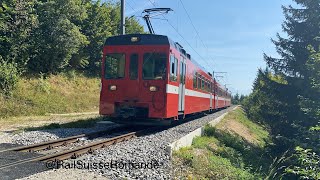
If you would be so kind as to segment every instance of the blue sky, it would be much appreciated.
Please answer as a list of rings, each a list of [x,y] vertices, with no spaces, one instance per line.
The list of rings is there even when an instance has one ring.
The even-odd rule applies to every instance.
[[[275,48],[270,39],[275,38],[277,32],[281,33],[281,24],[284,19],[282,12],[281,5],[288,5],[294,3],[290,0],[266,0],[262,1],[252,0],[226,0],[222,1],[214,0],[203,0],[199,1],[189,0],[183,0],[183,3],[190,16],[192,21],[200,35],[201,41],[200,40],[179,0],[126,0],[126,15],[130,16],[134,15],[138,17],[141,23],[146,25],[140,16],[142,11],[147,8],[154,8],[153,4],[157,7],[168,7],[174,10],[165,16],[174,27],[173,29],[162,16],[151,20],[156,34],[168,35],[173,41],[178,41],[191,55],[195,59],[210,72],[214,71],[219,72],[229,72],[223,77],[218,78],[222,84],[228,84],[229,89],[234,93],[249,94],[259,66],[263,68],[266,66],[263,57],[263,53],[278,57]],[[195,51],[197,51],[201,56],[200,58]],[[183,35],[183,39],[179,34]],[[188,44],[192,45],[192,49]]]

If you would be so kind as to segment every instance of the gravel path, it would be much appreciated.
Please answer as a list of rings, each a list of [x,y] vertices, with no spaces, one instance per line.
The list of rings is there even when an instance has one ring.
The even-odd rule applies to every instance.
[[[180,138],[194,130],[204,125],[228,111],[232,110],[233,107],[229,108],[184,124],[153,134],[137,138],[124,142],[119,143],[109,147],[95,151],[94,154],[90,154],[80,157],[82,159],[75,160],[73,161],[81,164],[89,169],[90,173],[93,172],[94,177],[104,177],[108,179],[172,179],[171,172],[172,167],[169,153],[167,149],[168,144]],[[72,168],[69,171],[65,166],[65,169],[53,170],[37,174],[30,177],[32,179],[48,179],[52,174],[52,173],[57,175],[57,177],[65,177],[60,174],[68,174],[72,171],[72,179],[91,179],[92,177],[80,175],[74,172],[80,172],[78,168],[82,168],[79,166],[76,168]],[[60,134],[55,131],[55,135],[59,134],[60,135],[68,136],[71,131]],[[24,143],[28,142],[25,137],[24,140],[18,141]],[[28,137],[33,137],[30,133]],[[50,137],[53,138],[57,138],[54,136]]]

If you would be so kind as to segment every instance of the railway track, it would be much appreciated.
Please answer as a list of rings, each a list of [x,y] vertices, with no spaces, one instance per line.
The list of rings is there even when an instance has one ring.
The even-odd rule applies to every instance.
[[[88,134],[82,134],[65,138],[61,138],[56,140],[49,141],[26,146],[16,147],[0,151],[0,153],[8,151],[12,151],[29,152],[33,152],[43,150],[47,150],[51,149],[55,147],[61,146],[77,142],[82,138],[90,138],[90,139],[108,134],[111,134],[123,131],[130,130],[130,127],[126,126],[119,126],[121,127],[116,127],[111,129],[107,131],[101,131]]]
[[[184,118],[184,122],[178,122],[172,125],[165,128],[163,127],[153,127],[146,129],[142,130],[137,127],[123,126],[114,128],[107,131],[103,131],[89,134],[83,134],[46,142],[27,146],[17,147],[5,150],[0,152],[16,151],[23,152],[34,152],[44,150],[49,150],[55,147],[77,142],[81,138],[92,138],[102,136],[100,135],[112,134],[123,131],[131,131],[131,132],[117,136],[109,138],[78,147],[70,150],[66,150],[52,154],[46,155],[41,155],[31,158],[21,160],[6,164],[0,166],[0,170],[3,169],[27,163],[34,162],[60,161],[68,159],[74,159],[84,154],[91,153],[98,149],[99,149],[121,142],[143,135],[155,132],[156,131],[161,130],[175,126],[201,117],[205,114],[199,114]]]
[[[129,133],[121,135],[91,143],[87,145],[78,147],[73,149],[60,152],[54,154],[46,155],[41,155],[31,158],[21,160],[10,163],[0,166],[0,170],[3,169],[31,162],[42,162],[55,161],[59,161],[76,158],[84,154],[91,153],[95,150],[111,145],[128,140],[135,137],[142,135],[159,128],[151,128],[147,129],[138,131],[133,131]],[[67,143],[76,142],[80,138],[84,137],[93,136],[104,132],[94,133],[89,135],[83,134],[66,138],[58,139],[58,140],[41,143],[33,145],[14,148],[6,150],[4,151],[17,151],[28,152],[37,150],[41,150],[58,146]],[[118,128],[120,129],[114,128],[116,129],[112,129],[112,132],[116,132],[118,130],[123,130],[127,128]]]

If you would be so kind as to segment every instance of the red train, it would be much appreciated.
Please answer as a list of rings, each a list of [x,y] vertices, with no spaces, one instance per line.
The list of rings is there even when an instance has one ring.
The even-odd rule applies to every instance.
[[[100,100],[100,115],[111,116],[111,120],[120,123],[145,124],[167,124],[175,120],[183,119],[187,115],[206,111],[208,112],[227,107],[231,105],[231,96],[224,87],[215,80],[212,75],[199,66],[183,48],[181,45],[172,41],[166,36],[150,34],[132,34],[111,37],[106,40],[103,50],[101,87]]]

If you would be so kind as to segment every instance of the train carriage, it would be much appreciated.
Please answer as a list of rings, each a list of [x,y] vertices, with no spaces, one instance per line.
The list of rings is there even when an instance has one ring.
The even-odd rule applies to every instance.
[[[133,34],[110,37],[106,41],[103,50],[100,102],[100,114],[110,116],[112,121],[123,123],[142,124],[165,124],[169,123],[173,120],[183,119],[185,115],[214,110],[230,106],[230,98],[227,91],[220,86],[215,80],[210,73],[205,72],[191,57],[183,48],[180,44],[174,42],[166,36],[150,34]]]

